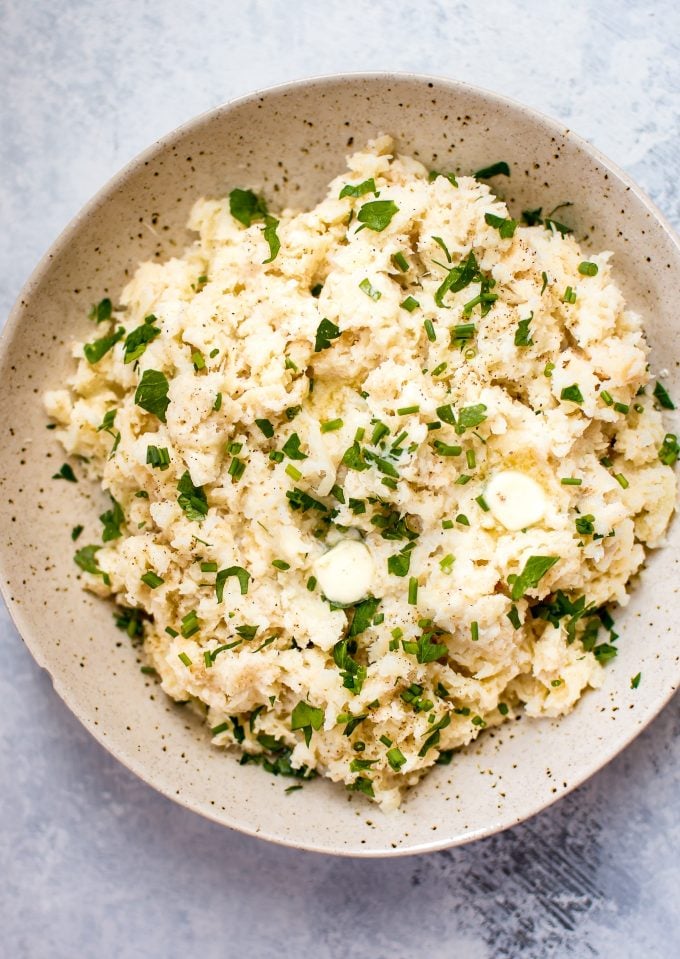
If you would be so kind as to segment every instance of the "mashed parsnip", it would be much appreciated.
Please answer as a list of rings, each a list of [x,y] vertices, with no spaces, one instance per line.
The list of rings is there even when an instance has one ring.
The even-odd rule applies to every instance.
[[[660,545],[674,506],[677,443],[662,425],[663,389],[651,390],[641,318],[627,309],[611,274],[610,254],[585,255],[573,238],[548,225],[518,226],[484,181],[429,173],[417,160],[393,154],[393,141],[384,136],[350,158],[348,171],[331,183],[326,199],[310,211],[271,214],[249,190],[196,202],[189,224],[199,236],[180,258],[141,264],[116,305],[100,302],[91,343],[73,347],[79,363],[67,389],[47,393],[46,406],[67,452],[83,456],[114,502],[103,516],[103,543],[82,547],[75,556],[88,588],[134,610],[125,621],[144,632],[144,650],[169,696],[202,709],[216,746],[238,745],[245,758],[275,772],[304,776],[319,772],[394,808],[403,789],[480,733],[523,709],[531,716],[559,716],[572,708],[586,688],[602,684],[602,664],[617,652],[605,603],[627,603],[626,584],[644,561],[644,547]]]

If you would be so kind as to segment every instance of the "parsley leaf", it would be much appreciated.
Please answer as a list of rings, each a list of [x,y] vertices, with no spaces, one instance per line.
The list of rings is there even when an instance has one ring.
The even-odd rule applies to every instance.
[[[394,215],[398,212],[398,208],[394,202],[390,200],[377,200],[364,204],[359,210],[357,218],[362,225],[361,230],[365,227],[377,232],[383,231],[390,223]]]
[[[509,177],[511,175],[509,165],[504,161],[500,161],[481,169],[474,173],[474,177],[478,179],[487,179],[497,175],[504,175]]]
[[[159,328],[152,325],[156,320],[155,315],[151,314],[144,318],[144,322],[142,326],[138,327],[127,335],[124,346],[124,363],[127,364],[137,360],[145,351],[148,343],[161,333]]]
[[[350,197],[360,197],[370,192],[377,194],[375,182],[373,178],[370,178],[358,184],[347,184],[340,190],[339,199],[349,196]]]
[[[162,422],[166,423],[166,413],[169,403],[168,394],[169,384],[167,378],[162,372],[154,370],[145,370],[135,393],[135,403],[146,411],[157,416]]]
[[[307,454],[302,453],[300,450],[300,438],[297,433],[293,433],[285,442],[282,448],[283,453],[290,459],[299,461],[307,459]]]
[[[479,273],[479,267],[473,252],[471,250],[467,257],[449,271],[445,279],[435,293],[434,298],[438,307],[447,308],[443,302],[444,295],[449,292],[455,293],[460,291],[466,287],[475,280]]]
[[[223,602],[224,589],[228,578],[235,577],[238,579],[241,596],[247,594],[250,575],[243,567],[237,566],[233,566],[219,571],[216,576],[215,587],[217,602],[219,603]]]
[[[570,386],[563,388],[560,395],[560,399],[572,402],[581,405],[584,401],[584,399],[578,384],[573,384]]]
[[[455,430],[458,435],[462,435],[467,429],[471,429],[479,425],[487,419],[486,412],[487,408],[485,404],[476,404],[471,406],[461,408],[458,414],[458,421],[456,425]]]
[[[515,331],[514,340],[514,345],[517,346],[527,347],[533,345],[534,342],[531,336],[529,328],[531,322],[533,318],[533,310],[528,317],[519,321],[517,330]]]
[[[250,190],[243,190],[238,188],[231,191],[229,195],[229,205],[231,215],[246,227],[250,226],[253,220],[262,219],[267,216],[267,210],[265,202]]]
[[[99,516],[100,520],[104,527],[102,534],[102,539],[104,543],[118,538],[122,535],[120,526],[124,523],[125,519],[124,514],[120,505],[112,495],[111,497],[112,507]]]
[[[332,346],[330,340],[337,339],[341,334],[339,327],[324,317],[319,324],[316,333],[314,352],[319,352]]]
[[[323,709],[317,708],[304,701],[300,701],[294,708],[291,715],[291,730],[302,729],[304,736],[306,745],[309,746],[313,730],[318,730],[322,727],[325,717],[325,713]]]
[[[497,229],[501,238],[505,239],[513,237],[518,224],[516,220],[509,218],[503,218],[490,213],[485,213],[485,221],[488,225]]]
[[[177,501],[180,506],[189,520],[199,522],[207,515],[208,510],[207,497],[202,487],[194,487],[189,471],[187,470],[180,479],[177,486],[179,494]]]
[[[89,314],[89,318],[98,324],[110,320],[112,317],[112,303],[110,298],[104,298],[99,303],[92,306]]]
[[[64,463],[57,473],[53,474],[52,479],[62,479],[74,483],[78,482],[76,477],[72,468],[68,463]]]
[[[349,637],[354,637],[365,631],[371,624],[374,616],[381,601],[380,598],[369,597],[369,598],[359,603],[354,606],[354,614],[348,634]]]
[[[530,556],[526,562],[523,571],[513,579],[511,586],[511,597],[513,601],[517,601],[523,597],[528,589],[536,587],[545,574],[558,562],[559,557],[553,556]]]
[[[361,692],[367,673],[366,667],[359,665],[350,655],[356,651],[356,641],[349,639],[343,639],[333,646],[333,658],[335,663],[341,671],[341,677],[343,681],[343,686],[357,695]],[[346,729],[344,734],[348,735]]]
[[[86,343],[83,348],[84,355],[90,364],[94,364],[101,360],[105,354],[111,350],[115,344],[121,340],[125,333],[124,327],[119,327],[115,332],[98,339],[90,343]]]
[[[394,575],[403,577],[408,574],[410,567],[410,551],[397,553],[389,557],[387,562],[388,572]]]
[[[265,264],[272,262],[279,253],[281,244],[276,231],[280,221],[272,216],[267,215],[265,218],[265,225],[263,229],[263,234],[265,239],[269,246],[270,252],[270,256],[262,262]]]

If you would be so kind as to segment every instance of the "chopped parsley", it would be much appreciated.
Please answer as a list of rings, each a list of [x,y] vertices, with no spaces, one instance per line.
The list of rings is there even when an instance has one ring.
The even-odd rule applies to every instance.
[[[208,512],[207,497],[202,487],[195,487],[191,479],[188,469],[180,479],[177,486],[179,494],[177,501],[189,520],[201,522]]]
[[[510,168],[506,161],[500,161],[483,168],[474,173],[474,177],[478,179],[487,179],[499,175],[510,176]]]
[[[243,225],[248,228],[254,220],[262,219],[267,216],[267,210],[265,202],[250,190],[243,190],[238,188],[231,191],[229,195],[229,205],[231,215]]]
[[[215,583],[215,590],[217,601],[220,604],[223,600],[224,589],[227,581],[230,577],[234,577],[238,579],[241,595],[247,594],[250,575],[243,567],[237,566],[233,566],[228,568],[218,571]]]
[[[291,728],[293,731],[299,729],[303,731],[306,745],[309,746],[313,730],[318,730],[322,727],[325,717],[324,709],[314,707],[304,701],[300,701],[293,709],[291,717]]]
[[[381,601],[380,598],[370,597],[355,605],[353,618],[348,633],[348,637],[354,637],[365,631],[371,624]]]
[[[635,676],[631,678],[630,685],[630,689],[638,689],[641,679],[641,672],[638,672]]]
[[[158,417],[161,422],[166,423],[166,412],[169,404],[168,394],[169,384],[167,378],[162,372],[154,370],[145,370],[135,393],[135,403],[146,411]]]
[[[290,459],[300,461],[307,459],[307,454],[302,453],[300,449],[300,438],[297,433],[293,433],[285,442],[282,448],[282,452]]]
[[[271,422],[267,419],[255,419],[256,424],[266,438],[272,438],[274,435],[274,428]]]
[[[483,404],[475,404],[475,405],[461,408],[458,415],[458,420],[455,428],[458,435],[462,435],[467,429],[472,429],[486,420],[486,413],[487,407]]]
[[[573,384],[562,389],[560,396],[561,400],[569,401],[579,405],[583,404],[584,399],[578,384]]]
[[[262,262],[267,264],[273,261],[279,253],[281,244],[276,231],[280,222],[275,217],[268,215],[265,218],[265,225],[263,229],[264,238],[269,246],[270,252],[270,256]]]
[[[530,556],[526,562],[523,571],[518,575],[512,577],[512,582],[508,581],[511,586],[511,597],[513,601],[517,601],[523,597],[528,589],[535,588],[543,577],[558,561],[560,557],[552,556]]]
[[[86,343],[83,348],[84,355],[90,364],[94,364],[101,360],[105,354],[111,350],[115,344],[123,338],[125,331],[121,325],[115,332],[98,339],[90,343]]]
[[[594,526],[595,518],[593,514],[585,514],[575,519],[575,527],[578,533],[582,535],[593,535],[595,527]]]
[[[71,466],[67,463],[64,463],[57,473],[53,474],[52,479],[56,479],[58,480],[62,479],[72,483],[77,483],[78,481]]]
[[[460,291],[472,283],[479,276],[479,269],[478,264],[473,252],[471,250],[467,257],[449,271],[446,277],[440,286],[436,291],[434,297],[436,305],[443,308],[447,308],[443,301],[443,297],[450,292],[455,293]]]
[[[314,352],[319,352],[328,348],[331,346],[331,340],[336,339],[341,335],[339,327],[324,317],[319,324],[316,333]]]
[[[112,302],[109,298],[105,298],[92,306],[89,312],[89,319],[94,321],[98,324],[110,320],[112,317]]]
[[[148,343],[161,333],[159,328],[153,325],[157,318],[152,314],[148,314],[144,319],[143,325],[130,332],[125,339],[124,348],[124,363],[127,364],[139,359],[145,351]]]
[[[370,178],[358,184],[345,184],[341,190],[339,195],[339,199],[349,196],[350,197],[360,197],[365,195],[370,192],[377,194],[374,178]]]
[[[71,539],[75,542],[79,538],[85,528],[80,524],[79,524],[72,528],[71,535]]]
[[[511,218],[503,218],[490,213],[485,213],[485,220],[486,224],[498,230],[500,237],[506,239],[514,237],[514,235],[518,222]]]
[[[408,574],[410,567],[410,551],[402,552],[389,557],[387,561],[388,572],[394,575],[402,577],[406,576]]]
[[[357,217],[358,221],[363,225],[358,229],[368,228],[377,232],[382,232],[390,223],[394,215],[398,212],[398,208],[394,202],[390,200],[376,200],[365,204],[360,208]]]
[[[654,397],[662,408],[669,410],[674,410],[676,407],[664,386],[657,380],[653,393]]]
[[[122,537],[121,526],[125,520],[123,511],[119,503],[111,495],[111,508],[100,515],[99,519],[103,523],[102,540],[104,543]]]
[[[529,330],[530,324],[533,318],[533,310],[528,318],[519,320],[517,329],[514,335],[514,345],[520,347],[527,347],[533,345],[534,341],[531,337],[530,328]]]

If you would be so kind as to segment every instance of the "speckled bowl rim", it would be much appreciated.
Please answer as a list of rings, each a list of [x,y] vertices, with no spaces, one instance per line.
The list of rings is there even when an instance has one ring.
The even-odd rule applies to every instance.
[[[523,114],[535,123],[571,142],[598,162],[603,168],[621,181],[647,210],[669,238],[680,257],[680,237],[657,206],[623,169],[585,139],[549,116],[512,98],[466,82],[440,76],[408,71],[357,71],[316,75],[261,88],[202,112],[172,130],[135,156],[107,181],[67,224],[43,255],[23,286],[0,335],[0,359],[4,355],[21,321],[25,303],[42,281],[52,259],[70,242],[82,224],[120,188],[132,173],[166,149],[179,137],[198,129],[203,123],[221,113],[256,101],[273,93],[284,93],[306,87],[333,85],[343,81],[385,81],[412,80],[481,97],[498,107]],[[407,847],[355,850],[339,847],[332,850],[311,840],[303,844],[268,831],[266,827],[255,829],[199,806],[183,795],[177,796],[169,788],[151,780],[142,760],[137,761],[132,754],[121,755],[85,714],[75,696],[57,684],[32,640],[32,626],[22,607],[11,599],[6,581],[7,567],[0,552],[0,591],[11,619],[34,659],[49,674],[54,689],[65,705],[106,751],[145,783],[167,798],[215,823],[253,837],[291,848],[351,858],[388,858],[415,855],[459,846],[499,833],[522,823],[548,808],[577,788],[622,752],[659,714],[675,694],[675,685],[670,682],[640,724],[632,726],[630,732],[607,753],[599,753],[555,797],[527,804],[520,815],[455,837]]]

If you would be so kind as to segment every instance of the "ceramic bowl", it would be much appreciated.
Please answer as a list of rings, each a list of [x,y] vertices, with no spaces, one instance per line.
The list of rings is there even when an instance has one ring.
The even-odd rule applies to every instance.
[[[52,481],[51,476],[64,460],[41,406],[42,391],[62,385],[73,366],[69,344],[89,332],[89,305],[107,295],[115,297],[139,261],[171,256],[190,238],[184,226],[193,201],[200,195],[223,195],[235,186],[259,187],[274,205],[304,206],[320,200],[327,182],[342,170],[344,155],[382,131],[395,135],[400,150],[434,168],[468,173],[500,159],[509,162],[513,175],[493,181],[514,210],[573,202],[563,214],[589,248],[614,250],[617,277],[631,306],[645,314],[653,370],[669,367],[668,389],[680,396],[680,337],[676,308],[680,274],[680,244],[661,215],[626,175],[563,126],[504,98],[449,80],[382,74],[309,80],[257,93],[205,114],[158,142],[115,177],[70,224],[33,273],[13,311],[2,340],[0,383],[3,440],[0,455],[1,576],[3,592],[16,625],[38,663],[50,672],[57,693],[92,734],[121,762],[166,796],[226,826],[281,843],[335,854],[390,855],[438,849],[490,834],[535,814],[598,770],[650,722],[673,693],[680,675],[680,644],[673,631],[679,579],[680,524],[673,524],[667,546],[651,555],[628,608],[617,619],[619,655],[607,668],[603,689],[587,693],[572,714],[558,721],[521,719],[484,734],[447,767],[439,767],[411,792],[397,813],[384,814],[363,797],[321,780],[286,796],[288,783],[211,746],[206,729],[189,711],[171,703],[150,678],[140,673],[138,653],[113,624],[111,605],[83,592],[72,558],[71,527],[85,523],[84,543],[97,535],[105,497],[93,486]],[[631,689],[630,678],[641,671],[640,688]]]

